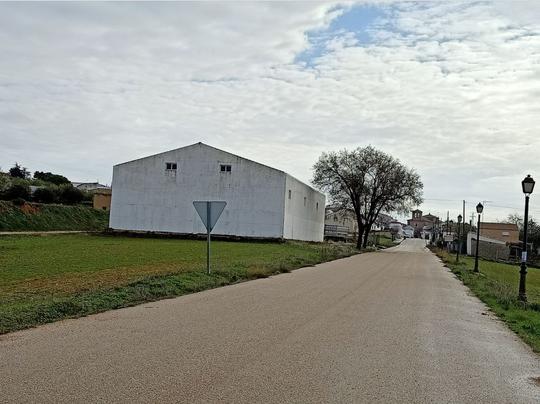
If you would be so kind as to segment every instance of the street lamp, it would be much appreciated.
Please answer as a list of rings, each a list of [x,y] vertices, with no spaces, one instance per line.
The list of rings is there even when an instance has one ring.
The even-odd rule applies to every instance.
[[[461,228],[462,215],[458,215],[458,245],[456,257],[456,263],[460,262],[459,261],[459,256],[461,248],[460,227]]]
[[[520,268],[519,297],[518,295],[519,301],[525,302],[527,301],[526,292],[526,284],[527,264],[526,266],[527,258],[527,243],[528,221],[529,199],[530,194],[532,193],[534,188],[535,182],[531,176],[527,174],[527,176],[522,182],[522,189],[525,196],[525,205],[524,226],[523,247]]]
[[[478,265],[479,252],[480,236],[480,226],[481,214],[483,210],[483,205],[479,202],[477,206],[476,205],[476,210],[478,214],[477,234],[476,245],[476,252],[475,261],[474,272],[479,272]]]

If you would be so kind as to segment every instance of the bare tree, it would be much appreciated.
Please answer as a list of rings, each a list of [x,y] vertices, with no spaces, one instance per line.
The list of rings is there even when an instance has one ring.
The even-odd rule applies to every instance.
[[[391,156],[370,146],[349,151],[345,150],[337,152],[323,153],[313,167],[314,171],[313,184],[328,194],[332,203],[346,209],[353,209],[358,224],[359,234],[357,242],[357,248],[367,247],[369,233],[380,212],[406,212],[422,202],[422,193],[423,185],[418,174],[413,170],[406,167],[398,160]]]

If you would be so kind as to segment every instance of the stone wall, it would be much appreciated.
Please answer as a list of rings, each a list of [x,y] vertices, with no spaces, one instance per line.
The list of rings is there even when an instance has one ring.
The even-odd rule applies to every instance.
[[[509,260],[510,249],[508,245],[488,242],[480,240],[479,249],[479,256],[486,259],[495,260]],[[471,241],[472,245],[472,255],[475,255],[476,249],[476,240],[474,239]]]

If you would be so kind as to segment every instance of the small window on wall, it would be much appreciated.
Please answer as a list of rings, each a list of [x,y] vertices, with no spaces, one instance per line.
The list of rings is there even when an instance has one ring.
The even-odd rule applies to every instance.
[[[232,168],[231,165],[225,164],[221,164],[220,167],[220,172],[225,173],[230,173]]]
[[[291,198],[292,193],[291,190],[288,190],[288,199],[292,199]]]
[[[316,206],[316,210],[320,209],[319,208],[319,204],[317,201]]]
[[[176,177],[177,169],[177,163],[173,162],[166,162],[165,165],[165,175],[169,177]]]
[[[304,197],[304,206],[308,205],[307,204],[307,197]]]

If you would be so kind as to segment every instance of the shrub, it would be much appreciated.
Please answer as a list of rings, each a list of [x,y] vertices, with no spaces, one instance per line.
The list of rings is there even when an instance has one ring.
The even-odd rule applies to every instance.
[[[60,188],[60,202],[66,204],[71,205],[80,203],[84,199],[84,195],[82,191],[70,185],[65,185]]]
[[[57,190],[50,188],[40,188],[36,189],[33,195],[33,200],[37,202],[44,203],[53,203],[57,201],[58,199],[58,194]]]
[[[35,179],[39,179],[43,181],[49,182],[55,184],[55,185],[70,184],[70,181],[65,177],[61,175],[48,172],[44,172],[36,171],[33,176]]]
[[[2,199],[7,200],[13,200],[19,198],[25,200],[30,200],[30,190],[27,185],[17,184],[13,184],[6,189],[2,194]]]

